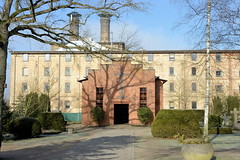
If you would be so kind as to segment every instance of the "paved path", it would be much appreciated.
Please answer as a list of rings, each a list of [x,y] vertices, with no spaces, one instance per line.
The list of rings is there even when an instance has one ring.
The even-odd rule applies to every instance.
[[[16,141],[8,142],[3,144],[0,160],[134,160],[183,160],[180,153],[181,145],[176,140],[168,139],[161,139],[153,138],[149,127],[134,127],[127,125],[119,125],[117,126],[111,126],[99,128],[87,128],[79,130],[77,133],[73,134],[62,133],[62,134],[52,136]],[[212,142],[214,146],[215,154],[214,160],[240,160],[240,134],[238,133],[233,135],[210,136],[213,140]]]

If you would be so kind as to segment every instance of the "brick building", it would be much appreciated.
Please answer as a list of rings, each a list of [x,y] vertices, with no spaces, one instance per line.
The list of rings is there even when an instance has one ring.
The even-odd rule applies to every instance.
[[[95,106],[99,106],[103,108],[105,112],[105,118],[102,124],[107,125],[126,123],[136,125],[141,123],[138,120],[137,113],[137,109],[143,106],[147,106],[150,108],[154,116],[161,108],[162,110],[163,84],[167,81],[159,79],[159,77],[155,77],[155,71],[152,69],[143,69],[142,65],[138,64],[131,64],[131,62],[127,60],[116,61],[111,64],[101,64],[100,69],[89,70],[87,78],[78,81],[82,83],[82,115],[83,117],[82,124],[87,125],[91,125],[92,121],[90,116],[90,112],[91,108]]]

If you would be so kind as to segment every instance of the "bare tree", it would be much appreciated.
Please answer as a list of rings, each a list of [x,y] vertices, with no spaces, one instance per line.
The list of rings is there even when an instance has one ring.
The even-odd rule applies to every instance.
[[[124,23],[122,26],[122,27],[119,34],[119,38],[118,38],[120,42],[124,42],[125,44],[125,49],[128,50],[139,50],[143,47],[141,47],[141,42],[139,38],[138,39],[138,34],[137,30],[132,32],[132,31],[129,30],[129,25],[128,25]]]
[[[84,18],[83,23],[85,23],[90,16],[96,14],[102,13],[107,14],[111,14],[118,17],[121,14],[127,11],[137,10],[141,10],[144,8],[144,4],[141,2],[135,2],[135,0],[101,0],[97,1],[79,0],[15,0],[5,0],[0,2],[0,118],[3,105],[4,88],[6,77],[6,61],[8,52],[9,44],[9,38],[16,35],[26,38],[31,38],[40,42],[58,46],[65,47],[67,43],[71,43],[67,37],[70,36],[77,36],[68,29],[68,27],[62,18],[58,16],[61,12],[68,11],[72,9],[78,10],[82,14],[84,14]],[[88,48],[81,48],[85,50]],[[0,127],[0,134],[1,132],[1,126]]]

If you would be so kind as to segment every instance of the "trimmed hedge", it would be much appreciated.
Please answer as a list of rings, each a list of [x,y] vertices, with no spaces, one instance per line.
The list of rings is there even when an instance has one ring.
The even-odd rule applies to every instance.
[[[232,128],[223,128],[219,127],[221,128],[217,127],[213,127],[209,130],[209,134],[230,134],[234,133],[232,132]]]
[[[45,130],[52,130],[65,131],[66,120],[65,122],[64,117],[61,112],[53,113],[55,112],[43,112],[45,113],[41,113],[38,117],[38,119],[42,125],[42,128]]]
[[[140,107],[137,111],[138,118],[141,123],[145,125],[150,123],[151,122],[153,118],[153,114],[151,110],[147,106],[145,107]]]
[[[199,126],[199,121],[201,121],[203,116],[204,111],[200,110],[160,110],[157,115],[152,124],[151,131],[153,136],[155,137],[168,138],[172,138],[176,135],[181,134],[179,135],[183,135],[187,138],[193,138],[200,137],[201,135],[201,130]]]
[[[15,135],[17,139],[21,139],[35,137],[41,134],[41,126],[40,122],[36,119],[31,117],[19,117],[12,121],[10,125],[10,133],[14,134]]]

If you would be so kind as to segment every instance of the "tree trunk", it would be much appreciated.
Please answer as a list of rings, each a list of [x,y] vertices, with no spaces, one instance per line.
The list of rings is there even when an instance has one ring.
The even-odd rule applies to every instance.
[[[207,18],[206,35],[206,51],[207,49],[206,56],[207,54],[206,61],[206,90],[205,105],[204,122],[204,132],[203,137],[205,142],[209,141],[208,140],[208,117],[209,113],[210,95],[210,33],[211,15],[211,0],[208,0],[207,9]]]
[[[1,150],[2,136],[2,110],[4,106],[4,93],[6,77],[6,73],[7,59],[8,39],[8,33],[7,28],[9,28],[5,25],[1,25],[3,26],[0,26],[0,137],[0,148]]]

